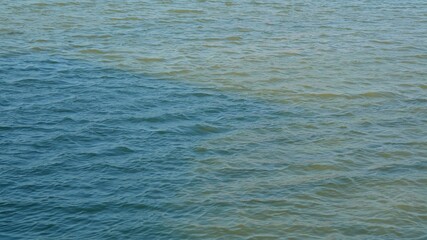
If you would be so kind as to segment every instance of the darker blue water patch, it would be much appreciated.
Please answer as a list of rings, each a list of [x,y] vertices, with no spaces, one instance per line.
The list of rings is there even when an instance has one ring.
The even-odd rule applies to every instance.
[[[95,66],[83,61],[69,60],[53,56],[31,54],[0,58],[0,143],[1,149],[0,172],[1,191],[0,204],[0,236],[4,238],[89,238],[142,237],[146,239],[178,237],[181,233],[168,224],[186,217],[182,209],[177,207],[182,200],[176,195],[195,177],[191,168],[200,153],[195,148],[201,141],[245,127],[251,121],[238,121],[238,119],[259,119],[259,112],[271,110],[266,105],[209,89],[168,81],[153,79],[143,75]]]

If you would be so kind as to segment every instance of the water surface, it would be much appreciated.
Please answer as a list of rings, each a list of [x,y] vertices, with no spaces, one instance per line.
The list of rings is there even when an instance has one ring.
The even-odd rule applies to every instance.
[[[427,4],[423,1],[201,1],[44,1],[2,1],[0,14],[0,238],[6,239],[311,239],[427,239]]]

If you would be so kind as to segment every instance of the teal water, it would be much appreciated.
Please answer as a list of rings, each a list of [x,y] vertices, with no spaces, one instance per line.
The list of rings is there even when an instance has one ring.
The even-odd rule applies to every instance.
[[[127,1],[5,0],[0,3],[0,239],[371,239],[427,239],[427,2],[414,0],[354,1],[254,1]]]

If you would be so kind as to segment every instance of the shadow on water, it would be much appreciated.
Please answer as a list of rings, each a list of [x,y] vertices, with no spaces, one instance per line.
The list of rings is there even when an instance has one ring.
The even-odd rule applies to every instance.
[[[188,218],[195,206],[183,204],[180,196],[183,189],[193,185],[204,173],[194,173],[194,163],[208,152],[201,143],[246,127],[259,119],[263,111],[272,111],[272,107],[253,100],[249,100],[214,90],[171,81],[153,79],[147,76],[101,67],[82,61],[65,59],[42,54],[28,54],[0,58],[0,143],[2,150],[1,169],[0,236],[33,238],[42,237],[58,238],[93,237],[142,237],[146,239],[180,237],[181,231],[173,227]],[[216,155],[233,155],[231,151],[224,148],[212,153]]]

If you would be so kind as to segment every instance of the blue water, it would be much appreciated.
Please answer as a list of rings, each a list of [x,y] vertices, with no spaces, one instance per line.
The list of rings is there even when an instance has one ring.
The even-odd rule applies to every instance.
[[[46,1],[24,0],[1,2],[0,14],[0,239],[366,239],[427,239],[427,4],[422,1],[215,1]]]

